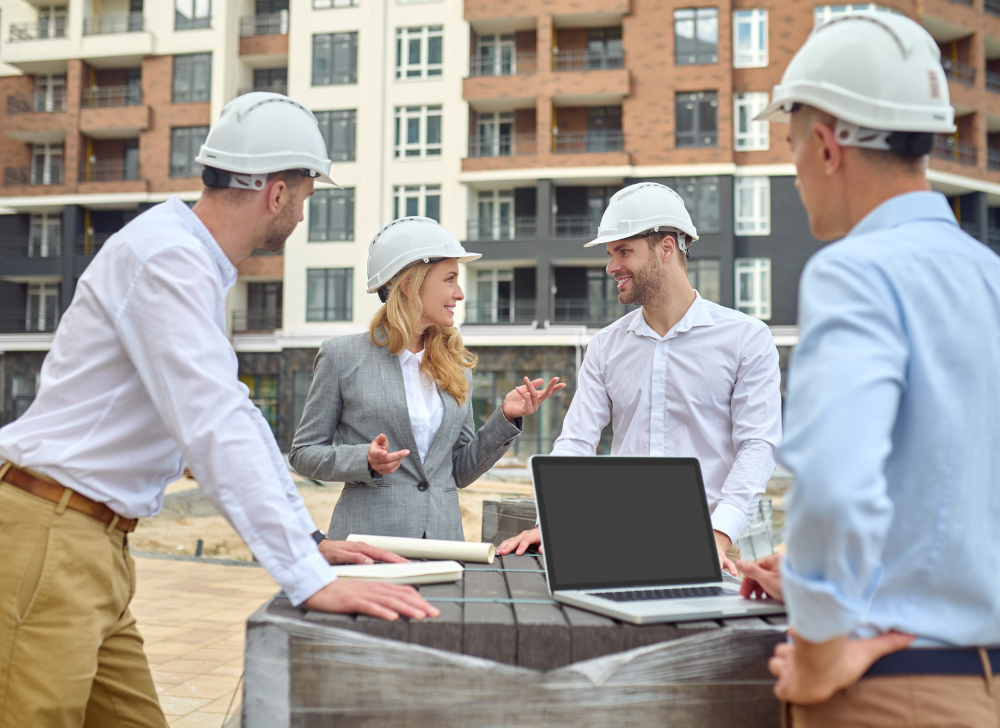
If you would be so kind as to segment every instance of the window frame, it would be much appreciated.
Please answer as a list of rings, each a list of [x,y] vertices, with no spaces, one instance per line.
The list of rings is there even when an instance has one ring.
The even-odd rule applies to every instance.
[[[716,257],[688,258],[686,272],[690,284],[704,299],[721,304],[721,259]],[[708,289],[704,290],[702,279],[707,273],[715,275],[714,290]],[[706,295],[706,291],[714,293],[715,297]],[[710,270],[714,266],[714,270]]]
[[[742,9],[733,11],[733,68],[755,68],[768,66],[769,60],[768,10],[759,9]],[[747,50],[740,47],[740,26],[749,26],[750,46]]]
[[[407,209],[406,203],[410,200],[417,200],[417,207],[416,216],[430,217],[440,222],[442,197],[441,192],[442,184],[413,184],[409,185],[397,185],[393,187],[393,219],[412,216]],[[436,206],[437,217],[434,217],[434,206]],[[431,200],[431,208],[428,209],[428,200]]]
[[[395,81],[439,80],[443,75],[443,24],[434,26],[404,27],[397,27],[395,35]],[[431,44],[435,40],[439,41],[440,62],[430,63]],[[419,58],[416,63],[411,63],[409,50],[414,41],[418,42]]]
[[[312,0],[312,10],[320,10],[337,9],[351,7],[356,7],[360,6],[360,0]],[[325,4],[317,4],[319,3],[327,3]]]
[[[212,52],[204,53],[176,54],[173,57],[171,104],[183,103],[201,103],[210,102],[212,86]],[[178,64],[179,60],[185,61],[190,60],[190,67],[186,71],[187,77],[187,90],[188,98],[178,98]],[[206,83],[202,98],[197,89],[197,74],[199,66],[199,61],[203,61],[207,59]]]
[[[753,121],[754,117],[765,109],[769,101],[769,94],[765,92],[748,92],[734,94],[733,128],[734,134],[734,151],[761,151],[769,149],[769,121]]]
[[[171,127],[171,135],[169,177],[174,178],[183,178],[200,177],[203,166],[195,161],[198,151],[207,138],[209,126],[190,126],[188,127]],[[178,133],[183,131],[188,138],[185,142],[187,146],[187,161],[184,168],[188,173],[175,173],[175,156],[178,150],[176,146]],[[201,130],[202,135],[199,142],[193,130]]]
[[[826,5],[818,5],[814,7],[814,29],[827,22],[835,18],[840,17],[849,13],[862,12],[899,12],[895,9],[880,5],[876,3],[844,3],[846,4]],[[833,8],[837,8],[836,12]]]
[[[351,187],[341,188],[329,188],[317,189],[309,199],[307,238],[308,243],[323,242],[352,242],[355,238],[355,207],[356,203],[355,188]],[[342,237],[335,234],[336,230],[331,224],[330,207],[326,208],[326,224],[321,228],[315,224],[320,213],[319,208],[322,201],[328,206],[340,198],[344,198],[344,225],[341,233]]]
[[[358,31],[339,31],[335,32],[313,34],[311,64],[311,86],[348,85],[357,84],[358,64]],[[330,46],[330,52],[328,60],[329,67],[325,76],[320,76],[317,67],[318,58],[317,47],[325,38],[329,38]],[[346,45],[349,56],[347,69],[338,71],[334,62],[337,56],[336,42],[341,42]]]
[[[332,162],[351,162],[356,161],[356,149],[357,109],[341,109],[339,110],[327,110],[314,112],[322,134],[327,147],[328,155]],[[333,133],[334,125],[341,121],[345,122],[345,130],[346,143],[342,152],[336,150],[332,143],[337,136]]]
[[[181,31],[210,28],[212,27],[212,0],[188,0],[191,6],[191,17],[183,16],[178,8],[178,3],[185,0],[174,0],[174,31]],[[207,14],[203,15],[198,15],[198,5],[207,5]],[[180,18],[184,18],[183,22]]]
[[[770,319],[772,314],[772,298],[771,259],[766,257],[758,258],[737,258],[734,262],[734,307],[741,312],[765,321]],[[742,292],[743,275],[749,276],[753,289],[749,297],[743,297]]]
[[[443,153],[443,104],[416,106],[396,106],[394,116],[394,160],[416,159],[441,158]],[[413,119],[417,121],[418,139],[415,143],[408,141],[409,137],[410,123]],[[436,124],[438,140],[435,144],[429,141],[432,129]],[[404,126],[407,134],[407,141],[403,141]]]
[[[770,185],[770,176],[739,176],[734,178],[734,235],[739,236],[766,236],[771,234]],[[743,203],[745,194],[749,195],[751,211],[747,215]]]
[[[714,90],[691,92],[676,92],[675,97],[675,148],[681,149],[698,148],[717,148],[719,123],[718,92]],[[679,119],[681,115],[680,108],[682,104],[693,103],[692,131],[680,131]],[[715,125],[712,131],[701,130],[702,107],[705,103],[714,108]],[[696,143],[686,144],[679,143],[688,139]]]
[[[674,66],[699,65],[709,65],[719,62],[719,13],[717,7],[688,7],[686,8],[677,8],[673,11],[674,45]],[[686,54],[682,57],[678,40],[678,22],[684,23],[693,22],[693,34],[691,41],[694,46],[694,55]],[[712,51],[700,49],[703,43],[707,46],[708,42],[701,39],[699,28],[700,24],[707,24],[711,18],[710,13],[714,12],[715,38],[714,46]],[[691,13],[691,17],[683,17],[684,13]]]
[[[349,322],[353,320],[353,289],[354,267],[341,267],[339,268],[307,268],[306,305],[306,322]],[[341,294],[344,303],[342,315],[338,315],[338,307],[329,301],[330,286],[335,274],[339,274],[340,282],[344,289]],[[323,298],[323,305],[321,309],[310,306],[312,286],[321,280],[322,284]]]

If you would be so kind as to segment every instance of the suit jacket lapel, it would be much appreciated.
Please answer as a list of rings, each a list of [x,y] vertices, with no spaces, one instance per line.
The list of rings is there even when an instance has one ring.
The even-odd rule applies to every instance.
[[[445,462],[451,458],[450,452],[458,438],[458,431],[461,426],[460,416],[461,412],[457,403],[453,396],[447,392],[439,389],[439,393],[444,406],[444,411],[441,424],[429,449],[425,463],[430,463],[433,458],[441,457],[440,449],[445,450],[444,456]]]
[[[376,357],[381,375],[388,410],[399,440],[394,444],[390,436],[389,451],[393,452],[400,449],[409,449],[412,455],[405,460],[411,460],[422,473],[419,453],[412,430],[399,358],[389,353],[387,348],[381,348]]]

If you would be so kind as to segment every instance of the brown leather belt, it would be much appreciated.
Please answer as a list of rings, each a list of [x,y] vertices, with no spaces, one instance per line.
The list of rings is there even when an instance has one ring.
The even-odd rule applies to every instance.
[[[124,519],[106,505],[92,500],[55,482],[39,477],[8,462],[2,462],[0,466],[0,481],[21,489],[33,495],[54,503],[61,503],[67,491],[71,494],[66,505],[67,508],[83,514],[100,522],[107,526],[113,524],[114,528],[127,533],[134,531],[139,519]]]

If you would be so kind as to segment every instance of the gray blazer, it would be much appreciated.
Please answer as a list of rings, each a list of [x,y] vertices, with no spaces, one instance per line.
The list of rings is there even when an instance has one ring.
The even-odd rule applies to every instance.
[[[368,333],[333,338],[322,343],[316,359],[314,376],[300,423],[294,437],[289,460],[296,471],[304,476],[326,481],[342,481],[346,484],[334,510],[328,534],[331,539],[345,539],[350,533],[435,539],[464,540],[457,490],[471,484],[500,459],[521,431],[522,421],[508,422],[499,407],[479,431],[475,430],[470,396],[461,407],[451,395],[441,391],[444,410],[441,426],[422,464],[413,438],[399,358],[371,342]],[[382,432],[388,437],[389,451],[410,449],[396,473],[372,477],[367,460],[369,445]],[[344,445],[331,445],[336,432]]]

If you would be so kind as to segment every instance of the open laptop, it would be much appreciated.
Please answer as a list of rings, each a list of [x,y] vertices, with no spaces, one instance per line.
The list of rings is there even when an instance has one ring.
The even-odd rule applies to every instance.
[[[695,458],[533,456],[531,465],[549,589],[555,600],[635,624],[784,614],[784,604],[771,599],[751,600],[740,597],[736,579],[723,580],[699,463]]]

